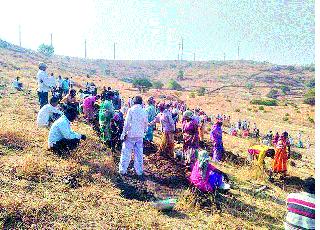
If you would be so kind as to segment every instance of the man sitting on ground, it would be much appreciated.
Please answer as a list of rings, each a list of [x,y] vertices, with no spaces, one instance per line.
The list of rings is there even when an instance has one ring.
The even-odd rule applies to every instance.
[[[37,119],[37,123],[39,127],[49,127],[51,123],[52,123],[56,120],[63,114],[60,110],[56,108],[59,102],[59,99],[56,97],[54,97],[50,99],[50,103],[49,103],[42,107],[38,113]]]
[[[82,140],[86,140],[86,136],[73,131],[70,126],[70,123],[74,121],[77,117],[77,111],[71,108],[68,108],[62,116],[52,124],[49,134],[48,141],[49,149],[61,156],[64,155],[69,154],[69,151],[75,149],[79,144],[81,139]]]
[[[12,84],[14,88],[18,90],[18,91],[22,91],[23,89],[23,84],[18,80],[21,78],[17,77],[16,76],[16,80],[14,80]]]

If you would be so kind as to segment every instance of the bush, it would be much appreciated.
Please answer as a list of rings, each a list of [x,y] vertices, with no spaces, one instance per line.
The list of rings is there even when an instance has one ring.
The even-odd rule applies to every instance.
[[[289,116],[289,113],[286,113],[285,116]]]
[[[252,99],[250,103],[253,104],[259,105],[272,106],[277,106],[278,104],[277,100],[271,99],[254,99],[253,101]]]
[[[48,57],[51,57],[54,53],[54,47],[50,45],[41,44],[38,48],[38,52]]]
[[[294,71],[295,69],[295,67],[293,66],[289,66],[286,68],[290,71]]]
[[[195,92],[190,92],[189,97],[190,98],[195,98]]]
[[[290,88],[288,86],[284,85],[282,87],[281,85],[281,90],[283,94],[285,94],[290,91]]]
[[[259,106],[259,110],[264,110],[264,107],[263,106]]]
[[[234,111],[236,112],[240,112],[240,109],[239,108]]]
[[[248,111],[252,111],[252,109],[251,108],[247,108]]]
[[[308,121],[313,124],[314,124],[314,119],[310,117],[308,117]]]
[[[164,85],[161,81],[155,81],[152,83],[152,87],[156,89],[162,89]]]
[[[311,89],[305,94],[304,99],[304,103],[307,104],[311,105],[315,105],[315,88],[312,88],[314,89]]]
[[[168,88],[172,90],[182,90],[182,87],[177,81],[173,80],[169,80],[168,84]]]
[[[283,121],[288,121],[290,119],[287,117],[283,117]]]
[[[200,87],[197,91],[197,95],[200,96],[204,96],[204,95],[206,91],[207,90],[203,87]]]
[[[252,87],[254,87],[252,83],[247,83],[246,86],[246,88],[250,90],[254,88]]]
[[[315,79],[312,79],[306,83],[306,86],[309,88],[315,88]]]
[[[267,95],[267,97],[274,99],[278,99],[277,98],[279,94],[278,90],[275,89],[271,89]]]
[[[183,70],[179,70],[178,74],[177,75],[177,79],[179,80],[183,80],[184,78],[184,74]]]
[[[152,87],[152,84],[150,80],[146,78],[136,78],[138,79],[134,79],[132,83],[134,88],[138,88],[140,92],[144,92]]]

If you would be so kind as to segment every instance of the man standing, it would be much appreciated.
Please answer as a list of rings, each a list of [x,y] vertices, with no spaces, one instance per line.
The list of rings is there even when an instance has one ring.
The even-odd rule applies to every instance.
[[[142,177],[143,171],[143,139],[145,135],[148,125],[148,117],[145,111],[142,106],[142,96],[136,96],[133,100],[133,106],[128,110],[127,115],[125,119],[123,131],[121,135],[120,139],[124,141],[122,146],[121,157],[119,167],[119,172],[121,175],[125,175],[130,162],[132,150],[134,153],[134,167],[137,175]]]
[[[46,71],[47,67],[45,63],[41,62],[40,64],[39,62],[39,70],[37,74],[38,88],[38,95],[40,106],[41,109],[44,105],[48,104],[48,92],[50,89],[50,83],[48,79],[48,74],[44,71]]]

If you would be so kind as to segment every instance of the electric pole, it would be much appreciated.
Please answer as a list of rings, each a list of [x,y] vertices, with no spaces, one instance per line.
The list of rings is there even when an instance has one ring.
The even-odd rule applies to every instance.
[[[115,57],[116,53],[116,43],[114,41],[114,61],[115,59],[116,55]]]
[[[21,48],[21,26],[19,24],[19,44]]]
[[[51,35],[51,46],[53,46],[52,37],[52,32]]]
[[[240,46],[238,46],[238,60],[240,60]]]
[[[87,52],[86,41],[86,39],[84,43],[85,47],[85,58],[87,58]]]
[[[226,54],[224,52],[224,62],[226,58]]]
[[[181,62],[183,59],[183,39],[182,37],[181,50]]]
[[[194,62],[195,60],[195,52],[194,54]]]

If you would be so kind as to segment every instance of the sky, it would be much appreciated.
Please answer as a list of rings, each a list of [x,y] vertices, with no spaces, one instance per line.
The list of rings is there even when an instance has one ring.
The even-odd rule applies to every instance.
[[[277,64],[307,64],[314,63],[315,49],[315,23],[314,0],[225,0],[119,0],[27,0],[2,0],[0,12],[0,38],[19,45],[19,24],[21,29],[21,42],[23,47],[36,50],[41,43],[50,44],[50,34],[52,34],[55,53],[61,55],[84,57],[84,41],[87,41],[87,58],[113,59],[113,47],[116,42],[116,60],[175,60],[180,57],[179,44],[183,38],[183,60],[197,60],[223,60],[225,55],[226,60],[233,60],[240,59],[271,62]]]

